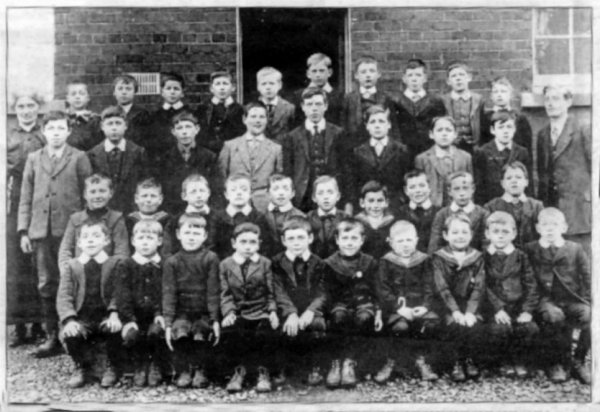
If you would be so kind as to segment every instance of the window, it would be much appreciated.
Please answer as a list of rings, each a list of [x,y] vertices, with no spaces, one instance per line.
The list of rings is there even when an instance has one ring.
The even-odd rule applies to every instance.
[[[160,73],[127,73],[136,79],[138,83],[138,90],[137,95],[159,95],[161,91],[160,86]]]

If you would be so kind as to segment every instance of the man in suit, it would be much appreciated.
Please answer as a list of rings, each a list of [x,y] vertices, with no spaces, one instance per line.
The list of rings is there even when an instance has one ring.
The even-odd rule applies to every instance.
[[[543,91],[545,107],[550,123],[539,132],[537,138],[538,198],[543,201],[545,205],[558,207],[565,215],[568,226],[568,230],[565,237],[570,240],[580,243],[591,257],[591,165],[592,149],[591,136],[588,129],[580,126],[575,118],[568,115],[568,110],[572,103],[572,92],[555,86],[546,86]]]

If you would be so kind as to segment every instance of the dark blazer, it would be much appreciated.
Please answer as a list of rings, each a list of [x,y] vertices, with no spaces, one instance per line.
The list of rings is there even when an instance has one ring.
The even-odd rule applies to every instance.
[[[479,146],[481,138],[481,117],[483,113],[484,101],[481,95],[471,91],[471,109],[469,117],[470,121],[472,140],[473,138],[473,146]],[[442,99],[446,108],[447,113],[454,118],[456,118],[453,108],[451,94],[449,93],[442,96]],[[457,141],[457,145],[461,144]]]
[[[161,169],[164,156],[170,149],[176,145],[176,139],[172,134],[172,120],[176,115],[185,111],[192,113],[192,108],[185,103],[180,109],[174,109],[164,110],[162,104],[150,113],[150,119],[143,138],[139,139],[139,145],[145,149],[149,165],[149,170],[155,177],[160,179],[163,173]]]
[[[156,264],[152,262],[145,265],[139,265],[133,258],[129,257],[122,260],[116,265],[115,272],[116,289],[115,293],[117,306],[120,319],[123,324],[130,322],[147,322],[149,316],[153,322],[154,317],[162,315],[162,262]]]
[[[327,94],[328,106],[325,116],[326,121],[339,126],[341,125],[341,115],[344,97],[344,92],[333,88],[332,92]],[[302,92],[309,86],[297,90],[294,94],[293,102],[296,107],[295,124],[296,126],[300,125],[305,121],[306,117],[302,109]]]
[[[276,141],[281,144],[283,144],[283,138],[293,127],[295,123],[295,112],[296,110],[294,105],[280,96],[278,98],[278,104],[274,106],[266,128],[265,135],[271,139]]]
[[[201,127],[201,131],[196,138],[197,143],[212,151],[218,155],[223,146],[224,142],[242,135],[246,132],[246,127],[243,122],[243,116],[244,110],[242,105],[236,102],[226,107],[226,114],[222,123],[217,125],[210,123],[213,119],[213,112],[215,107],[210,100],[199,106],[196,112]]]
[[[474,249],[481,250],[484,244],[487,242],[485,238],[485,232],[486,220],[489,215],[489,212],[481,206],[475,205],[474,210],[467,214],[471,221],[472,239],[470,244]],[[430,240],[428,250],[430,255],[446,245],[447,243],[443,238],[444,224],[447,218],[455,212],[451,211],[450,206],[446,206],[438,211],[432,224]]]
[[[361,212],[355,215],[355,218],[359,220],[363,223],[365,231],[364,232],[364,242],[361,248],[362,252],[370,255],[377,259],[379,259],[391,249],[387,240],[389,236],[389,229],[395,221],[393,214],[386,214],[380,226],[376,228],[369,223],[367,216],[365,212]]]
[[[515,246],[522,250],[526,244],[539,238],[539,235],[535,227],[538,215],[544,207],[541,201],[529,197],[526,202],[523,202],[520,210],[514,208],[513,205],[505,201],[500,196],[486,203],[484,207],[491,213],[498,211],[503,211],[509,213],[514,217],[517,227],[517,236],[514,242]]]
[[[88,151],[103,140],[104,136],[101,127],[101,120],[99,115],[93,112],[88,119],[71,113],[69,115],[69,121],[71,128],[69,136],[67,139],[67,144],[81,151]]]
[[[549,124],[538,133],[537,143],[538,187],[538,198],[543,201],[546,206],[556,206],[564,213],[568,224],[567,235],[591,233],[591,161],[592,151],[591,136],[588,130],[580,127],[574,117],[569,117],[554,149],[552,147]]]
[[[322,259],[325,259],[337,251],[337,245],[335,239],[335,227],[346,215],[340,210],[336,210],[335,217],[331,217],[331,230],[326,233],[323,218],[320,218],[316,209],[308,212],[307,217],[311,225],[314,239],[310,250]]]
[[[532,154],[532,148],[533,134],[530,123],[525,115],[517,112],[515,124],[516,128],[515,134],[512,141],[525,148],[530,155]],[[483,114],[481,117],[481,139],[480,144],[484,144],[495,139],[490,130],[492,125],[491,118],[495,112],[493,110],[484,108]]]
[[[212,235],[214,240],[214,245],[213,249],[218,255],[220,259],[224,259],[229,256],[234,252],[231,242],[233,231],[236,225],[234,218],[228,215],[225,209],[214,212],[214,227]],[[260,252],[264,254],[272,249],[271,241],[272,237],[268,235],[269,231],[268,224],[264,215],[253,208],[249,215],[240,220],[237,224],[248,222],[258,225],[261,230],[261,241]]]
[[[127,128],[125,135],[125,139],[133,142],[143,147],[143,140],[147,131],[148,125],[151,120],[149,112],[141,106],[133,103],[130,109],[126,116]]]
[[[285,247],[282,245],[281,240],[283,225],[285,221],[293,217],[306,217],[305,213],[294,207],[292,209],[286,212],[281,212],[278,222],[273,211],[267,211],[264,215],[269,230],[268,235],[271,237],[268,243],[270,246],[270,250],[266,251],[265,255],[271,257],[285,250]]]

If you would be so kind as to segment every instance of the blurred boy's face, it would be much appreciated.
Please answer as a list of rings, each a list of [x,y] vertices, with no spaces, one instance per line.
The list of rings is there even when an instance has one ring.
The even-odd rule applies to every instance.
[[[338,189],[337,184],[333,181],[328,181],[317,185],[313,194],[313,199],[320,209],[325,212],[329,212],[330,210],[334,209],[336,205],[340,198],[340,193]]]
[[[308,233],[305,229],[292,229],[285,231],[281,238],[282,243],[288,252],[290,252],[292,255],[299,256],[306,252],[309,248],[313,241],[313,235]]]
[[[457,134],[454,126],[449,120],[445,119],[439,119],[435,124],[433,128],[430,132],[430,138],[434,141],[437,146],[443,149],[446,149],[450,147],[456,138]]]
[[[391,125],[388,119],[387,113],[376,113],[370,116],[366,124],[366,128],[370,136],[371,137],[378,140],[382,139],[388,135]]]
[[[184,92],[181,83],[175,80],[167,80],[161,90],[161,95],[165,103],[172,105],[180,101],[184,96]]]
[[[93,257],[102,251],[104,247],[110,243],[108,236],[104,233],[99,225],[91,225],[89,226],[83,226],[80,233],[77,243],[78,247],[87,255]]]
[[[261,96],[269,101],[273,100],[278,94],[282,87],[281,79],[275,74],[269,74],[271,75],[262,76],[257,82],[257,88]]]
[[[256,136],[263,134],[266,128],[267,122],[267,112],[266,108],[260,107],[254,107],[249,110],[247,115],[243,117],[243,121],[246,126],[249,133]]]
[[[451,88],[454,92],[461,93],[469,89],[469,83],[472,79],[472,77],[464,68],[460,67],[456,67],[448,73],[447,83]]]
[[[149,187],[147,188],[138,188],[135,194],[134,199],[136,205],[139,211],[143,214],[150,215],[156,213],[162,203],[163,199],[162,191],[159,188]]]
[[[307,77],[310,81],[312,85],[320,87],[324,86],[328,81],[329,78],[333,73],[332,69],[327,66],[324,61],[319,62],[319,63],[311,65],[307,70]]]
[[[471,228],[469,224],[465,222],[458,220],[452,220],[448,228],[443,232],[443,236],[453,250],[461,251],[466,249],[469,245],[471,241],[472,235]]]
[[[135,94],[135,89],[134,84],[130,82],[126,83],[122,81],[118,81],[115,86],[113,94],[118,104],[122,106],[125,106],[133,103],[134,98]]]
[[[210,90],[213,95],[220,100],[225,100],[232,95],[235,89],[234,85],[232,83],[231,79],[227,77],[217,77],[211,82]]]
[[[207,234],[205,228],[196,226],[189,223],[183,223],[179,229],[176,232],[177,239],[180,241],[182,248],[186,251],[194,251],[199,249],[204,243],[207,237]]]
[[[359,200],[360,206],[365,212],[368,216],[375,217],[382,217],[384,213],[388,206],[388,200],[382,190],[378,192],[370,192],[366,193],[364,197]]]
[[[177,122],[172,129],[172,133],[180,144],[186,147],[191,145],[194,143],[196,135],[200,132],[200,126],[192,122],[187,120]]]
[[[548,117],[553,118],[559,118],[567,115],[570,107],[572,103],[572,99],[566,99],[563,94],[562,90],[555,88],[549,88],[544,96],[544,104]]]
[[[522,169],[516,168],[508,168],[504,174],[501,185],[505,192],[511,195],[516,197],[522,195],[528,185],[528,180],[524,173]]]
[[[76,111],[86,109],[88,102],[89,104],[90,99],[87,87],[85,84],[71,84],[67,86],[67,91],[66,100],[70,108]]]
[[[512,142],[516,129],[515,120],[510,119],[503,122],[499,121],[496,122],[492,125],[490,130],[496,141],[502,145],[506,145]]]
[[[291,179],[287,178],[282,180],[274,182],[270,185],[269,192],[271,202],[277,207],[281,207],[286,205],[290,203],[293,197],[295,192],[292,188],[292,184]]]
[[[51,120],[47,122],[44,126],[42,131],[45,138],[49,147],[54,149],[58,149],[62,148],[65,144],[68,137],[71,131],[67,119],[62,119],[58,120]]]
[[[536,229],[542,239],[548,242],[553,243],[557,241],[562,238],[563,234],[567,232],[567,224],[563,216],[558,216],[554,215],[548,216],[549,215],[544,216],[542,215],[536,225]]]
[[[28,96],[22,96],[17,99],[14,106],[17,117],[20,124],[28,126],[33,124],[37,121],[39,110],[39,104],[35,100]]]
[[[90,183],[86,185],[84,192],[84,198],[86,201],[87,207],[91,210],[95,210],[100,209],[106,207],[108,203],[112,197],[112,191],[110,188],[108,181],[103,179],[98,182],[94,183]]]
[[[510,103],[511,95],[511,89],[507,86],[503,84],[493,84],[491,91],[491,99],[494,105],[504,108],[508,107]]]
[[[241,208],[249,204],[251,196],[251,187],[250,182],[244,179],[234,181],[230,181],[226,182],[225,197],[229,204],[237,208]]]
[[[415,228],[408,228],[405,230],[396,230],[392,232],[387,240],[394,253],[399,256],[406,258],[410,257],[416,250],[417,245],[418,241],[418,237]]]
[[[140,254],[145,257],[149,257],[154,256],[157,252],[158,248],[162,243],[162,237],[155,233],[137,231],[132,237],[132,244],[136,252]]]
[[[123,138],[127,129],[127,124],[124,118],[116,116],[105,118],[101,123],[101,128],[103,133],[108,140],[116,144]]]
[[[379,71],[376,63],[361,63],[357,68],[355,75],[355,78],[361,87],[369,88],[376,86],[378,80],[380,76],[380,72]]]
[[[210,190],[204,182],[198,181],[187,182],[185,189],[182,193],[182,198],[187,204],[192,206],[197,209],[200,209],[205,207],[210,197]]]
[[[501,250],[508,246],[508,245],[512,243],[516,236],[516,229],[511,225],[507,224],[493,223],[486,229],[485,234],[486,237],[495,248]]]
[[[406,69],[402,79],[404,83],[409,90],[413,92],[420,92],[424,87],[424,86],[427,81],[427,77],[425,71],[423,67],[418,67],[411,69]]]
[[[407,182],[405,188],[405,192],[411,201],[419,205],[429,199],[430,193],[430,187],[428,183],[427,179],[425,175],[420,175],[415,177],[407,179]]]
[[[455,203],[460,207],[464,207],[468,205],[471,201],[473,196],[474,191],[474,187],[472,179],[467,177],[457,177],[451,181],[450,185],[449,194]]]
[[[349,230],[340,232],[336,237],[336,242],[339,248],[341,254],[345,256],[353,256],[359,252],[364,242],[364,236],[360,228],[358,227]]]
[[[323,95],[316,95],[304,100],[301,105],[304,113],[307,119],[314,123],[320,122],[323,118],[328,107],[327,103],[325,103]]]
[[[243,232],[234,239],[232,239],[232,245],[234,250],[239,254],[245,258],[248,258],[258,252],[260,244],[260,242],[258,234],[251,232]]]

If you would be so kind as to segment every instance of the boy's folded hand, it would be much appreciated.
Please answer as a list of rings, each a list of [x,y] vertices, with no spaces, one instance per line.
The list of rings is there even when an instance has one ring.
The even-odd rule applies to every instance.
[[[477,319],[475,315],[471,313],[468,312],[464,314],[464,321],[466,326],[468,327],[472,327],[477,321]]]
[[[136,322],[129,322],[123,326],[121,333],[123,339],[125,339],[127,335],[130,330],[139,330],[139,328]]]
[[[75,320],[70,320],[65,326],[63,330],[63,334],[65,338],[74,337],[78,336],[79,333],[81,329],[80,323]]]
[[[222,327],[224,327],[224,328],[232,326],[235,322],[236,320],[236,316],[234,312],[230,312],[230,313],[226,315],[224,319],[222,321]]]
[[[213,346],[219,345],[218,344],[220,340],[220,325],[218,321],[214,321],[212,325],[213,331],[212,336],[213,334],[214,341]]]
[[[109,330],[111,333],[115,333],[120,331],[122,327],[122,324],[116,311],[112,311],[106,320],[102,322]]]
[[[377,310],[376,313],[374,321],[374,327],[376,332],[382,331],[383,327],[382,314],[381,310]]]
[[[167,327],[165,331],[165,340],[168,348],[172,351],[174,351],[172,344],[172,329],[171,327]]]
[[[532,321],[532,316],[530,313],[526,312],[522,312],[518,317],[516,321],[518,322],[516,323],[527,323]]]
[[[496,323],[501,324],[510,325],[511,321],[510,317],[505,311],[501,309],[494,316]]]
[[[428,311],[428,310],[426,307],[422,306],[419,306],[412,308],[412,313],[415,318],[420,318],[424,316]]]
[[[299,319],[296,313],[291,313],[287,318],[283,326],[283,332],[289,336],[293,337],[297,336],[299,327]]]
[[[165,320],[163,316],[161,315],[157,315],[154,319],[154,323],[160,325],[162,329],[165,329]]]
[[[413,319],[413,312],[411,308],[404,306],[397,310],[397,314],[401,316],[407,320],[410,321],[414,320]]]
[[[270,324],[272,328],[274,330],[278,328],[279,324],[279,320],[277,315],[276,312],[272,311],[274,312],[270,312],[269,317]]]
[[[452,318],[454,322],[460,325],[465,326],[466,326],[465,317],[462,312],[458,311],[454,311],[453,313],[452,311]]]
[[[33,248],[32,247],[31,241],[28,236],[25,234],[21,236],[20,243],[21,250],[26,254],[32,253]]]
[[[299,329],[302,330],[306,329],[313,321],[314,319],[314,312],[310,310],[305,310],[303,314],[301,316],[299,320]]]

